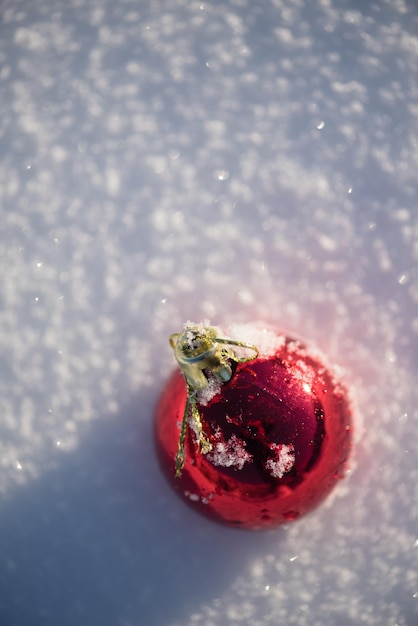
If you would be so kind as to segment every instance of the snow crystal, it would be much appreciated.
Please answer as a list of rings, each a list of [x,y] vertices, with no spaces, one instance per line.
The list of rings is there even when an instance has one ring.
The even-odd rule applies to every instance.
[[[294,465],[295,459],[294,449],[292,445],[280,444],[272,444],[272,448],[276,454],[275,459],[269,459],[265,464],[266,469],[268,469],[274,478],[282,478],[284,474],[290,471]]]
[[[228,327],[227,335],[228,337],[237,341],[244,342],[256,346],[259,352],[259,356],[265,358],[272,356],[283,346],[285,339],[284,335],[279,335],[274,331],[265,327],[261,327],[255,324],[235,324]],[[246,349],[239,349],[237,346],[234,350],[235,350],[238,355]]]
[[[215,396],[219,394],[221,390],[222,384],[215,376],[208,376],[207,382],[207,386],[203,389],[198,392],[196,396],[198,403],[203,406],[206,406]]]
[[[184,493],[185,497],[189,498],[191,501],[195,501],[195,502],[199,500],[199,495],[198,495],[194,493],[188,492],[190,491],[185,491]]]
[[[212,452],[207,455],[211,462],[216,466],[231,467],[241,470],[246,462],[250,462],[252,459],[252,455],[245,450],[245,443],[234,435],[226,442],[220,442],[216,443]]]
[[[209,320],[204,320],[198,323],[192,322],[189,319],[184,325],[184,336],[189,346],[194,348],[198,348],[201,344],[200,340],[196,339],[196,333],[199,333],[201,335],[205,335],[208,328],[214,329],[220,338],[222,336],[222,332],[219,328],[215,326],[211,326]]]

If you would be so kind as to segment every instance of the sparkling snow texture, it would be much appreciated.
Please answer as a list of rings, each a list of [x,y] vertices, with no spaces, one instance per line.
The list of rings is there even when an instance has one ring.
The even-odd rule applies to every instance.
[[[0,30],[0,226],[1,230],[0,383],[0,624],[24,626],[139,626],[229,626],[240,624],[255,626],[415,626],[418,622],[418,211],[418,11],[416,3],[399,0],[360,3],[353,0],[229,0],[199,3],[189,0],[57,0],[3,0]],[[250,533],[221,527],[193,514],[172,494],[159,473],[152,440],[152,418],[157,397],[175,362],[167,339],[189,319],[207,319],[223,328],[254,321],[307,339],[339,366],[362,421],[350,478],[342,482],[327,502],[306,518],[270,533]]]
[[[217,466],[232,467],[238,470],[242,469],[246,462],[250,462],[252,459],[252,455],[247,452],[245,448],[245,443],[234,435],[232,435],[230,439],[225,443],[221,442],[216,443],[212,452],[209,453],[208,456],[212,463]]]

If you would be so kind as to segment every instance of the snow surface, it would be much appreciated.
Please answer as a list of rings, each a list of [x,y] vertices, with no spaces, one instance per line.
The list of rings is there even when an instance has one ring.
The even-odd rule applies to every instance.
[[[269,0],[255,1],[131,0],[3,0],[0,30],[0,226],[1,230],[0,383],[0,624],[8,626],[230,626],[240,624],[255,626],[415,626],[418,622],[418,342],[418,8],[409,0]],[[251,533],[218,526],[190,511],[166,484],[159,471],[152,440],[153,410],[164,381],[176,364],[167,338],[189,319],[208,319],[221,327],[255,321],[306,338],[340,367],[364,424],[350,475],[321,507],[303,519],[268,533]]]

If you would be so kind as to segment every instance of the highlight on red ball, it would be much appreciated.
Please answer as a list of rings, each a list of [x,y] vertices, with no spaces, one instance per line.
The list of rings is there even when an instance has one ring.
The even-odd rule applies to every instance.
[[[171,336],[170,341],[179,367],[168,380],[157,406],[155,428],[157,451],[163,472],[178,495],[197,511],[216,521],[240,528],[265,529],[294,520],[309,512],[323,500],[345,474],[352,441],[352,416],[346,391],[318,354],[310,352],[300,341],[265,328],[251,325],[233,326],[225,333],[206,322],[198,324],[187,322],[182,332]]]

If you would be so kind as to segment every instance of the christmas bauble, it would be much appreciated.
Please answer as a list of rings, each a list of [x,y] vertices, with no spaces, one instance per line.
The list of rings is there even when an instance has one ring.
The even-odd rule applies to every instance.
[[[183,366],[171,376],[162,393],[156,412],[156,438],[158,455],[164,472],[176,492],[197,511],[217,521],[241,528],[262,529],[295,520],[311,510],[322,501],[344,475],[351,446],[352,424],[350,407],[344,387],[316,353],[312,353],[298,340],[266,329],[246,327],[224,335],[216,328],[203,348],[190,332],[185,340],[191,354],[196,350],[205,355],[206,361],[193,361],[207,366],[198,370],[205,378],[189,377]],[[230,376],[224,375],[225,380],[214,374],[217,355],[229,369]],[[183,417],[183,452],[184,466],[176,470]],[[179,334],[171,345],[178,346],[184,335]],[[250,344],[257,348],[258,356],[250,353]],[[189,325],[189,328],[215,328],[202,325]],[[211,360],[205,351],[209,344],[212,349]],[[207,443],[202,450],[200,434]],[[224,343],[216,343],[218,333]],[[201,422],[199,429],[193,415]]]

